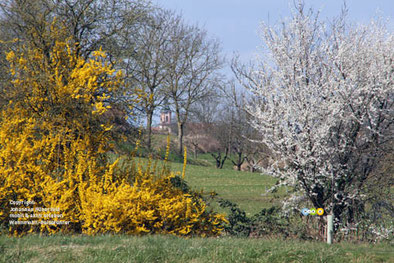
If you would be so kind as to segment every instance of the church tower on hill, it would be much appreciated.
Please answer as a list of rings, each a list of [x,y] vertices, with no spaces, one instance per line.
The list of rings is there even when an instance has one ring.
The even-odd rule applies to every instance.
[[[171,127],[170,127],[172,123],[172,113],[170,107],[168,106],[168,102],[165,102],[164,105],[165,105],[162,110],[160,116],[160,122],[159,129],[163,131],[165,131],[165,130],[169,133],[171,133]]]
[[[171,124],[171,121],[172,113],[169,107],[167,105],[161,112],[160,121],[160,125],[167,125]]]

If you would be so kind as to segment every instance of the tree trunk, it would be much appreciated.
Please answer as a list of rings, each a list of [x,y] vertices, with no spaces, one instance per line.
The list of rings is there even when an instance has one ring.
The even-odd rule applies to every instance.
[[[211,152],[211,156],[215,158],[216,164],[216,168],[220,169],[218,168],[220,168],[221,154],[219,151],[217,156],[212,153]]]
[[[222,169],[225,161],[226,161],[228,154],[229,148],[226,148],[225,151],[225,155],[222,160],[219,168]]]
[[[244,161],[244,159],[242,159],[242,152],[239,152],[238,155],[238,164],[237,168],[238,166],[238,171],[241,171],[241,167]]]
[[[194,147],[194,157],[196,160],[197,156],[198,144],[197,143],[193,143],[192,141],[192,143]]]
[[[152,125],[153,111],[148,111],[147,114],[147,128],[146,126],[147,134],[147,147],[150,152],[151,149],[151,143],[152,131],[151,127]]]
[[[236,166],[238,171],[241,171],[241,167],[244,162],[245,158],[246,157],[242,158],[242,153],[241,151],[237,151],[237,153],[238,157],[237,162],[235,162],[232,160],[231,160],[233,164],[234,165]]]
[[[217,157],[215,154],[211,153],[211,157],[212,156],[215,158],[216,162],[216,168],[221,169],[223,168],[224,163],[226,160],[228,156],[228,148],[226,148],[225,151],[225,155],[222,160],[221,154],[220,150],[217,155]]]
[[[182,155],[183,153],[183,137],[184,129],[184,125],[183,123],[178,121],[178,139],[179,147],[178,151],[179,149],[179,154]]]

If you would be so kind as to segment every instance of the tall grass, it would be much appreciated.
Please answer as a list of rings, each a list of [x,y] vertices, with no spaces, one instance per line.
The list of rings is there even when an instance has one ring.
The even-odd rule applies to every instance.
[[[10,238],[0,235],[0,262],[103,262],[221,262],[225,263],[232,262],[366,262],[393,262],[394,254],[392,247],[388,244],[370,245],[365,244],[359,245],[344,243],[329,246],[323,243],[258,239],[228,238],[179,238],[171,236],[146,236],[140,237],[119,235],[115,236],[106,235],[90,237],[84,236],[58,236],[42,237],[34,235],[21,238]]]

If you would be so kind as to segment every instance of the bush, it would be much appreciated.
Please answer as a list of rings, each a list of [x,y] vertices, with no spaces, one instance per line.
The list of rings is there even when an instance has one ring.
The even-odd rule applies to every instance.
[[[123,233],[132,234],[155,233],[166,233],[178,235],[189,235],[194,234],[204,236],[219,234],[225,221],[223,215],[207,212],[205,203],[199,195],[187,189],[180,189],[172,184],[177,180],[175,175],[165,168],[158,169],[150,163],[145,167],[137,163],[121,170],[118,161],[110,162],[107,154],[115,148],[111,132],[113,125],[110,120],[103,117],[110,107],[110,97],[121,84],[121,72],[115,72],[107,61],[105,52],[100,50],[92,53],[92,57],[88,61],[79,56],[77,49],[73,43],[60,37],[62,30],[57,28],[55,21],[50,27],[49,36],[53,38],[53,45],[48,54],[33,45],[27,44],[16,51],[7,53],[12,79],[6,92],[11,101],[0,112],[0,226],[7,229],[9,233],[18,235],[30,232],[36,232],[52,234],[57,232],[94,234],[103,233]],[[10,211],[14,207],[22,208],[9,201],[31,201],[35,203],[24,207],[33,211]],[[59,224],[43,224],[54,220]],[[46,211],[34,211],[39,208],[49,209]],[[144,96],[136,91],[135,97]],[[130,106],[137,101],[132,99]],[[58,214],[60,218],[51,218]]]
[[[237,205],[228,200],[220,199],[219,201],[219,205],[224,208],[229,208],[230,212],[228,216],[228,224],[224,227],[225,232],[229,234],[234,236],[245,237],[251,237],[249,236],[257,237],[277,235],[281,235],[283,237],[289,237],[291,229],[290,228],[289,219],[281,216],[281,211],[279,207],[274,207],[263,209],[258,213],[249,218],[246,214],[245,211],[241,210]]]
[[[132,184],[126,181],[114,182],[112,178],[105,179],[113,182],[105,184],[105,180],[89,188],[83,196],[83,205],[82,228],[85,233],[92,234],[107,232],[134,234],[153,233],[166,233],[180,235],[196,234],[202,236],[218,235],[222,229],[225,218],[219,214],[207,212],[205,203],[199,194],[190,191],[180,178],[164,169],[158,172],[147,169],[143,171],[140,166]]]

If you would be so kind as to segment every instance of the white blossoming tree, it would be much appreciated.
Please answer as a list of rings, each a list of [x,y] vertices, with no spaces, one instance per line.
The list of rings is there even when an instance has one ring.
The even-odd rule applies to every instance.
[[[262,25],[262,35],[267,52],[256,68],[247,70],[239,66],[238,76],[254,95],[254,99],[247,109],[253,118],[252,125],[263,137],[262,142],[271,149],[276,161],[266,172],[279,178],[282,185],[293,186],[296,192],[286,201],[289,208],[300,209],[296,202],[308,200],[315,208],[321,207],[328,213],[333,213],[338,226],[357,223],[359,212],[364,209],[365,199],[363,189],[372,176],[379,176],[374,172],[378,162],[385,153],[394,150],[385,148],[393,140],[394,58],[394,38],[392,32],[385,30],[384,23],[374,21],[366,26],[351,26],[346,21],[346,9],[340,17],[328,23],[321,22],[317,14],[311,10],[306,11],[303,4],[298,4],[293,12],[292,18],[277,27]]]

